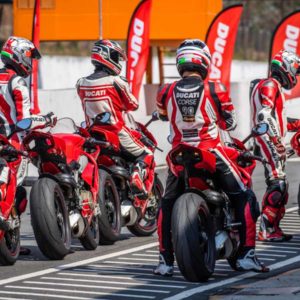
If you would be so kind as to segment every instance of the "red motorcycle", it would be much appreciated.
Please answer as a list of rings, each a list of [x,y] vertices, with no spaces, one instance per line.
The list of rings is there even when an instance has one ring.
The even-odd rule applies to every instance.
[[[85,249],[90,250],[95,250],[99,242],[99,217],[100,213],[99,202],[99,177],[96,159],[100,152],[99,148],[84,130],[77,127],[71,118],[59,119],[56,125],[47,132],[40,130],[34,130],[29,133],[24,140],[24,145],[32,161],[39,171],[39,178],[33,185],[30,196],[30,206],[32,226],[37,243],[42,253],[50,259],[62,259],[70,252],[71,236],[78,238]]]
[[[182,177],[185,183],[185,192],[176,200],[172,214],[172,230],[173,246],[178,266],[182,274],[187,280],[195,282],[207,280],[214,273],[215,263],[217,259],[227,259],[230,264],[234,269],[239,242],[238,227],[242,224],[235,222],[234,210],[230,200],[224,192],[218,188],[218,184],[214,180],[213,175],[215,171],[216,158],[213,154],[207,151],[184,144],[179,144],[176,148],[170,151],[167,160],[171,171],[177,176]],[[251,135],[242,142],[235,139],[226,147],[226,152],[233,162],[235,162],[250,188],[252,184],[251,175],[255,167],[255,160],[261,161],[264,159],[253,155],[245,148],[244,144],[250,137],[261,135],[267,132],[267,123],[254,128]]]
[[[132,173],[134,162],[128,158],[124,157],[121,150],[118,136],[114,133],[110,131],[106,125],[110,124],[110,113],[102,113],[96,117],[94,123],[89,129],[89,133],[98,141],[107,142],[109,146],[102,146],[97,161],[100,174],[100,197],[101,201],[100,208],[103,213],[100,217],[100,244],[111,244],[118,240],[122,226],[126,226],[130,232],[137,236],[148,236],[153,234],[157,230],[156,217],[158,208],[163,192],[163,187],[156,173],[154,181],[152,192],[147,200],[139,200],[132,194],[129,185],[130,174]],[[131,116],[131,121],[136,126],[135,134],[138,139],[153,151],[158,148],[156,140],[146,127],[153,121],[158,119],[154,114],[151,120],[145,125],[135,122]]]
[[[292,148],[288,151],[287,152],[287,157],[290,157],[296,154],[299,156],[300,156],[300,130],[298,130],[293,136],[291,139],[290,143]],[[300,216],[300,186],[299,184],[298,197],[297,195],[298,209],[298,213]]]
[[[26,208],[27,202],[24,198],[20,199],[22,202],[17,203],[16,199],[17,197],[17,174],[21,159],[20,156],[26,156],[27,152],[15,149],[9,140],[15,133],[28,129],[32,121],[28,119],[23,119],[17,123],[12,130],[12,133],[7,137],[0,135],[0,147],[6,147],[5,154],[1,153],[1,159],[5,160],[9,169],[8,176],[8,182],[5,195],[5,198],[0,201],[1,211],[3,216],[8,223],[8,227],[7,230],[0,230],[0,263],[3,265],[13,265],[16,261],[19,255],[20,249],[20,215]]]

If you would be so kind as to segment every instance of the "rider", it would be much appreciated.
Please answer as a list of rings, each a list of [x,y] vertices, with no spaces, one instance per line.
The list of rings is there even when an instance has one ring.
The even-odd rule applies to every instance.
[[[36,128],[41,128],[49,125],[52,126],[56,123],[56,117],[51,113],[45,116],[36,115],[32,115],[30,110],[31,106],[29,91],[24,78],[31,74],[32,70],[32,59],[38,59],[41,57],[39,52],[32,42],[24,38],[16,37],[13,36],[8,38],[3,47],[1,53],[1,59],[4,65],[0,72],[0,108],[1,130],[1,134],[9,135],[12,129],[17,122],[25,118],[31,118],[31,129]],[[10,175],[6,160],[0,158],[0,208],[3,199],[5,199],[6,191],[6,186]],[[22,135],[14,135],[11,140],[14,147],[10,146],[4,146],[0,147],[0,155],[14,154],[15,148],[19,149],[21,145]],[[24,188],[19,186],[16,192],[16,207],[19,214],[26,208],[26,192]],[[9,230],[9,224],[2,215],[2,210],[0,209],[0,229],[5,230]],[[19,167],[18,172],[23,172]]]
[[[95,68],[94,72],[90,75],[79,79],[77,83],[77,91],[81,100],[88,128],[92,125],[97,115],[107,112],[110,113],[110,121],[108,129],[117,134],[119,139],[123,154],[136,162],[130,179],[131,190],[138,199],[146,199],[152,188],[154,177],[154,157],[152,152],[134,136],[134,132],[130,128],[125,125],[124,117],[123,113],[138,109],[138,101],[130,91],[128,83],[124,77],[119,76],[122,68],[121,61],[126,60],[126,54],[118,43],[110,40],[98,40],[92,48],[91,61]]]
[[[256,221],[259,214],[258,206],[254,192],[246,187],[237,168],[227,156],[220,139],[218,128],[226,130],[233,130],[236,126],[235,113],[233,105],[226,89],[220,82],[205,82],[211,62],[210,51],[205,43],[197,39],[183,41],[177,50],[176,63],[181,79],[170,84],[163,85],[158,94],[157,101],[158,110],[161,120],[170,121],[171,134],[170,138],[173,148],[182,142],[211,152],[216,158],[216,178],[221,187],[234,203],[236,210],[236,221],[243,224],[239,227],[240,239],[240,249],[236,265],[239,270],[254,270],[260,272],[269,271],[257,258],[255,254],[255,245]],[[184,185],[179,179],[169,171],[165,192],[158,215],[158,229],[160,252],[160,261],[154,273],[158,275],[171,276],[173,272],[174,255],[172,250],[171,227],[171,219],[172,209],[177,198],[182,194]]]
[[[296,119],[286,118],[285,111],[285,98],[282,89],[290,90],[297,85],[297,80],[296,76],[300,74],[300,59],[296,54],[286,51],[281,51],[275,55],[271,63],[270,76],[265,79],[258,79],[251,82],[250,102],[252,113],[252,120],[255,125],[259,123],[267,123],[269,127],[267,134],[260,136],[255,139],[256,151],[262,155],[268,162],[265,166],[265,173],[267,188],[263,198],[260,228],[258,239],[262,241],[282,241],[291,239],[293,235],[284,234],[280,228],[279,224],[285,213],[285,205],[288,200],[288,183],[286,177],[285,171],[286,151],[284,141],[286,131],[297,131],[300,127],[300,120]]]

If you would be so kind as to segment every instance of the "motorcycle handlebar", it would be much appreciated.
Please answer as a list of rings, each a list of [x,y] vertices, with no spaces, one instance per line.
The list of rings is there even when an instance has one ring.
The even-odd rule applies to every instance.
[[[105,141],[100,141],[93,138],[89,138],[88,137],[87,142],[92,144],[95,145],[101,146],[106,148],[110,147],[110,143]]]

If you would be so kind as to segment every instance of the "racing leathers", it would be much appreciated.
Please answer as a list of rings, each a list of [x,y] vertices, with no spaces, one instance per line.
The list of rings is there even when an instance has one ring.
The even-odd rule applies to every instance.
[[[256,231],[255,224],[259,213],[256,198],[252,190],[247,188],[237,167],[228,157],[221,142],[219,134],[219,128],[226,130],[233,130],[236,126],[235,111],[228,93],[223,85],[218,82],[203,82],[200,76],[188,76],[176,82],[162,86],[158,94],[157,101],[157,105],[161,120],[170,121],[170,140],[174,149],[179,143],[183,143],[209,151],[216,157],[216,168],[215,179],[219,186],[229,197],[235,206],[236,214],[236,221],[242,224],[239,228],[240,240],[240,251],[241,257],[250,250],[255,248],[255,241]],[[158,217],[158,229],[160,253],[167,265],[172,265],[174,261],[174,257],[172,248],[171,229],[171,216],[173,207],[176,200],[184,191],[184,183],[169,170],[165,193],[162,199]]]
[[[31,118],[31,129],[36,128],[41,128],[51,124],[53,120],[51,116],[47,116],[31,115],[30,111],[31,105],[29,91],[25,81],[22,77],[18,76],[16,72],[8,68],[0,69],[0,134],[7,136],[10,134],[17,122],[25,118]],[[11,175],[6,159],[0,158],[0,200],[5,199],[7,183]],[[27,160],[20,159],[17,175],[17,185],[21,184],[25,176],[27,167]],[[20,149],[23,135],[25,133],[20,133],[12,136],[10,141],[16,149]],[[17,190],[17,195],[21,195],[24,199],[27,196],[25,192],[20,185]],[[0,154],[4,155],[9,149],[0,145]],[[23,200],[17,197],[16,202]],[[0,209],[2,204],[2,201],[0,201]],[[14,149],[10,149],[11,152]],[[2,209],[0,215],[1,216]]]
[[[123,77],[111,75],[104,70],[97,70],[87,77],[80,78],[77,83],[77,91],[81,100],[88,128],[94,123],[96,116],[106,112],[110,113],[110,118],[109,123],[105,124],[106,128],[118,135],[123,154],[135,161],[135,166],[131,175],[131,190],[139,199],[143,199],[147,197],[152,188],[154,177],[154,156],[152,151],[151,151],[135,137],[135,132],[125,125],[124,117],[123,116],[124,112],[132,111],[138,109],[138,101],[131,93],[127,82]]]
[[[264,135],[256,137],[255,140],[256,151],[266,159],[268,163],[264,165],[267,189],[263,199],[262,206],[261,224],[258,238],[261,240],[282,240],[289,235],[283,234],[279,226],[280,221],[283,217],[285,213],[285,205],[288,200],[288,184],[285,171],[286,153],[284,142],[286,131],[297,131],[300,127],[300,120],[286,117],[285,106],[285,98],[280,83],[274,78],[271,77],[266,79],[254,80],[251,84],[250,102],[253,126],[262,123],[268,123],[268,132]]]

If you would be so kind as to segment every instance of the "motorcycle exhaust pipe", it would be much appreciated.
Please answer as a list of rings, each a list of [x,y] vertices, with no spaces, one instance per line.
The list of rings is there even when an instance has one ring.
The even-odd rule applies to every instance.
[[[127,222],[126,221],[126,226],[134,225],[138,218],[138,216],[137,212],[135,208],[132,204],[132,202],[128,200],[124,200],[121,204],[121,215]]]
[[[85,228],[85,223],[80,213],[72,211],[73,212],[70,212],[69,218],[71,230],[73,237],[77,238],[81,237],[84,232]]]

